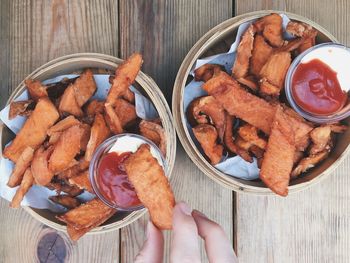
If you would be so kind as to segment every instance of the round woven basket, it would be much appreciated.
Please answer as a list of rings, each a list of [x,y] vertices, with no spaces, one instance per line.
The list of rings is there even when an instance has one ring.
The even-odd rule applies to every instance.
[[[67,74],[81,73],[84,69],[89,68],[93,70],[94,74],[114,74],[115,69],[124,61],[118,58],[102,54],[92,53],[79,53],[58,58],[49,62],[37,69],[25,78],[36,79],[42,81],[53,78],[60,75]],[[162,93],[156,83],[148,76],[140,71],[137,77],[134,86],[147,97],[152,101],[159,115],[163,125],[167,139],[166,160],[166,174],[170,177],[174,165],[176,152],[176,135],[171,113],[168,105]],[[89,234],[100,233],[111,231],[125,226],[133,222],[142,216],[146,212],[146,208],[135,212],[118,212],[110,219],[100,226],[87,233]],[[66,231],[66,226],[55,218],[56,214],[46,209],[39,209],[28,207],[22,208],[40,222],[60,231]],[[0,121],[0,141],[1,145],[0,158],[2,158],[2,152],[6,144],[14,138],[14,134]],[[7,105],[17,97],[26,89],[25,85],[23,80],[13,92],[7,102]]]
[[[291,20],[304,22],[311,25],[319,32],[316,39],[316,43],[331,42],[337,42],[336,38],[326,30],[316,23],[308,19],[298,15],[286,12],[270,10],[261,11],[244,14],[225,21],[212,29],[208,32],[194,45],[185,58],[178,72],[174,85],[172,105],[174,120],[175,118],[177,132],[180,140],[187,153],[194,163],[211,179],[227,188],[240,192],[264,195],[270,195],[274,194],[259,180],[250,181],[237,178],[226,174],[218,170],[210,164],[200,152],[191,138],[186,126],[184,107],[184,89],[189,80],[189,73],[198,58],[202,58],[221,53],[227,52],[230,46],[234,41],[239,26],[243,23],[251,21],[271,13],[285,13]],[[327,159],[301,177],[291,181],[289,189],[289,193],[294,193],[320,181],[322,179],[331,174],[334,169],[338,166],[345,156],[350,150],[349,144],[350,138],[350,128],[345,133],[338,136],[336,145]],[[350,117],[344,121],[350,124]]]

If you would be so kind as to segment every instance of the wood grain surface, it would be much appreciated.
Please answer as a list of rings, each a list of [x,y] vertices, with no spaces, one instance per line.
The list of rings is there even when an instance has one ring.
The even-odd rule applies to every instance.
[[[350,229],[349,222],[350,214],[349,193],[350,183],[349,172],[350,158],[347,158],[336,170],[331,176],[309,189],[291,195],[286,198],[274,197],[263,197],[240,194],[236,195],[237,212],[236,223],[236,234],[238,255],[241,262],[281,262],[285,263],[294,262],[350,262]],[[238,14],[264,9],[278,9],[302,15],[317,22],[337,37],[340,42],[349,45],[350,41],[348,30],[350,23],[348,16],[350,9],[349,1],[313,1],[309,0],[289,1],[272,1],[248,0],[246,1],[236,1],[235,9]]]

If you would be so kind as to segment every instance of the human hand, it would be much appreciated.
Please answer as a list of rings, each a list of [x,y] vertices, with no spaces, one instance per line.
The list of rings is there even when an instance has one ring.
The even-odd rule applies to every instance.
[[[237,258],[228,239],[221,226],[207,218],[204,214],[196,210],[192,210],[186,203],[180,202],[174,207],[172,238],[170,256],[170,261],[174,263],[181,262],[189,262],[193,263],[200,262],[200,252],[199,248],[198,235],[205,240],[205,247],[209,262],[214,263],[228,262],[233,263],[238,262]],[[163,258],[164,241],[162,232],[149,221],[147,228],[147,235],[146,240],[141,250],[135,259],[135,263],[158,263],[162,262]]]

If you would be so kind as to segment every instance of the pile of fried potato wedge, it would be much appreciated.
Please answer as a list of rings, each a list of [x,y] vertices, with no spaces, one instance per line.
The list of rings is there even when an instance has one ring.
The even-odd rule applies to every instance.
[[[279,14],[272,13],[257,20],[251,24],[243,34],[237,49],[236,58],[230,74],[226,73],[222,66],[214,64],[206,64],[195,70],[195,80],[204,82],[202,87],[209,95],[194,99],[187,109],[186,114],[195,137],[198,141],[205,155],[212,165],[218,164],[226,153],[232,156],[237,154],[247,162],[253,162],[253,157],[257,158],[260,175],[260,179],[274,192],[282,196],[287,196],[289,181],[299,176],[326,158],[334,145],[335,139],[334,133],[342,133],[348,128],[338,123],[330,125],[319,125],[306,121],[289,106],[284,96],[284,83],[286,75],[292,61],[298,54],[315,45],[317,30],[305,23],[290,21],[285,30],[296,38],[289,41],[283,39],[282,18]]]
[[[135,94],[128,88],[134,82],[143,62],[140,54],[135,53],[116,69],[115,75],[111,76],[109,80],[111,84],[106,100],[102,101],[91,99],[97,88],[91,69],[84,70],[76,79],[65,79],[60,82],[44,86],[40,81],[28,79],[25,83],[30,96],[30,100],[11,103],[9,115],[10,119],[19,115],[28,117],[23,126],[10,145],[4,149],[3,156],[14,162],[15,166],[8,182],[8,187],[15,187],[19,186],[10,206],[14,208],[19,207],[24,196],[33,185],[46,187],[57,192],[57,196],[51,196],[50,200],[70,210],[63,215],[58,215],[57,218],[67,224],[67,230],[72,240],[76,240],[95,227],[101,225],[117,212],[96,198],[85,203],[81,202],[78,197],[83,191],[94,192],[89,180],[88,168],[95,150],[101,143],[112,135],[127,132],[140,134],[154,142],[160,149],[165,156],[166,150],[166,139],[160,119],[150,120],[142,120],[137,116],[135,108]]]

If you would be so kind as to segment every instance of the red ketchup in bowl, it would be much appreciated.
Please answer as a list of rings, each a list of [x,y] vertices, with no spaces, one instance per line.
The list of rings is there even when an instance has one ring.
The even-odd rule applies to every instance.
[[[316,115],[328,115],[336,113],[343,108],[347,101],[347,93],[342,90],[337,77],[337,72],[333,71],[327,64],[318,59],[313,59],[306,63],[301,63],[296,69],[292,77],[292,94],[295,101],[303,110]]]
[[[97,184],[99,189],[101,193],[107,200],[116,205],[124,208],[137,206],[142,204],[141,203],[136,194],[134,188],[128,179],[125,169],[124,163],[131,154],[131,152],[126,152],[119,154],[115,152],[111,152],[104,155],[101,159],[98,166],[97,173]]]

